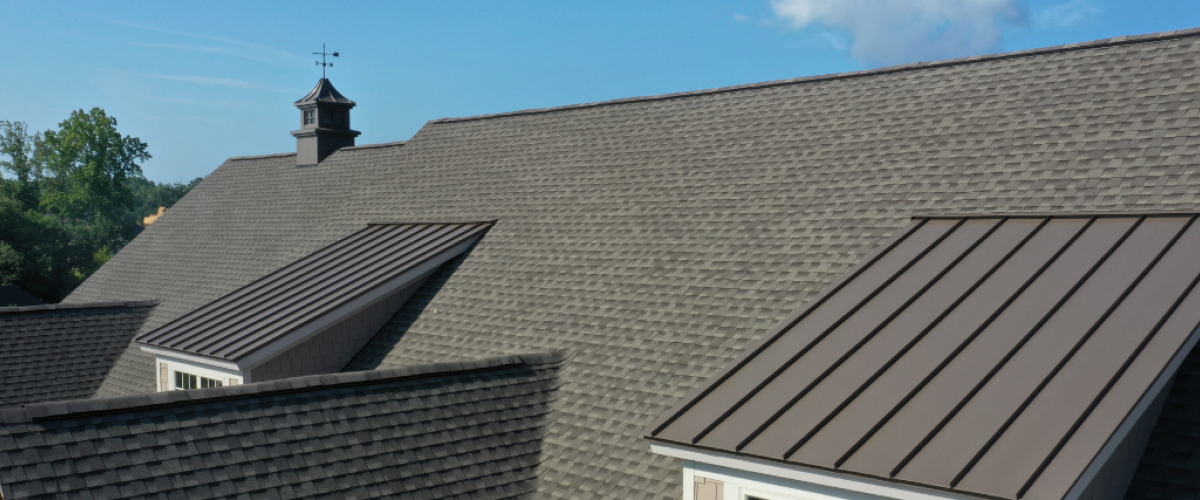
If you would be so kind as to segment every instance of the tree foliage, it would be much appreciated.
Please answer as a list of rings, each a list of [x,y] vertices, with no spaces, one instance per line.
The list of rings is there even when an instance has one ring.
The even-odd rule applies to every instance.
[[[201,179],[188,184],[158,184],[144,179],[139,163],[150,159],[146,144],[137,138],[119,134],[116,120],[97,107],[88,112],[77,110],[56,129],[30,135],[25,123],[0,121],[0,171],[5,175],[0,181],[0,284],[17,284],[47,302],[57,302],[114,255],[141,230],[139,223],[144,216],[155,212],[158,206],[170,206]]]

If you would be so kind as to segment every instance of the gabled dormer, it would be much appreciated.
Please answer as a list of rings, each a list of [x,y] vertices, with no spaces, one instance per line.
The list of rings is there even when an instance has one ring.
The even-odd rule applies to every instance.
[[[491,226],[492,222],[460,222],[452,223],[374,223],[353,234],[135,339],[141,349],[155,355],[159,390],[188,389],[258,382],[308,375],[339,372],[441,265],[466,251]]]
[[[322,78],[311,92],[294,104],[301,112],[301,129],[291,132],[297,139],[296,166],[312,166],[318,164],[331,154],[339,149],[355,145],[355,138],[361,133],[351,129],[350,114],[356,103],[338,92],[327,78]]]

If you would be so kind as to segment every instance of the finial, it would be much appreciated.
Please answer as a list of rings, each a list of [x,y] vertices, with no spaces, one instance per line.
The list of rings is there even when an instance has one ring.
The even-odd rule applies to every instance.
[[[334,63],[330,62],[326,62],[326,56],[340,57],[339,52],[335,52],[331,53],[326,52],[325,44],[323,43],[321,52],[314,52],[313,55],[321,55],[323,59],[319,62],[316,62],[316,65],[322,66],[322,78],[325,79],[326,77],[326,67],[332,67]]]

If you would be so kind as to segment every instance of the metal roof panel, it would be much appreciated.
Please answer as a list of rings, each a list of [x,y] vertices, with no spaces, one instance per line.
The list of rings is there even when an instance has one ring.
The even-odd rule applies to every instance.
[[[491,222],[468,223],[373,224],[169,323],[136,339],[140,343],[206,356],[235,361],[287,336],[307,324],[349,303],[354,299],[418,267],[422,264],[478,236],[490,226]]]
[[[1033,490],[1039,498],[1063,498],[1154,381],[1153,368],[1164,366],[1196,327],[1200,314],[1180,312],[1180,305],[1200,280],[1200,229],[1193,214],[1098,214],[1089,216],[971,216],[916,219],[909,232],[793,323],[733,364],[733,369],[714,379],[649,432],[652,439],[989,497],[1018,498]]]

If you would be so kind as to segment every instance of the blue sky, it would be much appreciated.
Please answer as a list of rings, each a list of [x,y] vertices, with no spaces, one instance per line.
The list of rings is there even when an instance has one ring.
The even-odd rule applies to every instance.
[[[409,139],[428,120],[684,91],[1078,42],[1124,35],[1200,27],[1200,1],[1025,0],[732,0],[563,2],[438,1],[434,2],[77,2],[0,0],[4,21],[0,36],[4,57],[0,64],[0,120],[23,121],[36,131],[52,128],[75,109],[100,107],[119,119],[119,130],[148,142],[153,158],[142,166],[148,179],[175,183],[208,174],[228,157],[293,151],[299,112],[290,104],[305,94],[321,76],[311,54],[324,44],[342,54],[328,74],[339,90],[359,103],[353,114],[360,145]]]

